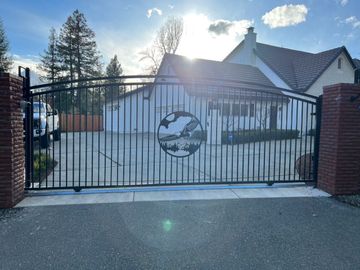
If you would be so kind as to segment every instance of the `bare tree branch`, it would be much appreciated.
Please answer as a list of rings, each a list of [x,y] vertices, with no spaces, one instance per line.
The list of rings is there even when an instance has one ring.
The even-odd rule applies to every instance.
[[[143,56],[140,58],[140,62],[146,60],[150,62],[148,69],[151,74],[156,74],[160,65],[161,61],[163,57],[166,53],[174,54],[177,50],[180,43],[183,32],[183,19],[181,18],[171,17],[167,19],[164,25],[160,28],[158,32],[155,40],[153,46],[140,53]]]

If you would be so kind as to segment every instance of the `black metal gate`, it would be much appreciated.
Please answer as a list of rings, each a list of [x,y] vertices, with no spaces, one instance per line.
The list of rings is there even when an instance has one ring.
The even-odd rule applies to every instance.
[[[274,87],[239,81],[225,81],[206,78],[182,78],[166,76],[129,76],[109,78],[95,78],[29,86],[29,69],[24,87],[24,96],[29,105],[25,110],[26,170],[26,189],[64,189],[69,188],[77,190],[84,188],[166,185],[255,183],[314,182],[316,178],[317,163],[319,102],[312,96]]]

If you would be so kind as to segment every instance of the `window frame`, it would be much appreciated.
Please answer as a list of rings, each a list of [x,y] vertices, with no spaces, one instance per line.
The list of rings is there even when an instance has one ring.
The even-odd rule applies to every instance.
[[[232,116],[240,116],[240,105],[242,104],[234,103],[232,105],[232,113],[231,111]]]
[[[223,116],[230,116],[231,114],[231,104],[229,103],[223,103],[221,107],[222,107],[221,114]],[[226,107],[226,111],[225,109]],[[225,112],[227,113],[224,113]]]
[[[255,104],[253,103],[251,103],[249,107],[249,115],[250,117],[254,117],[255,115]]]
[[[243,117],[248,117],[249,115],[249,104],[240,104],[240,116]]]
[[[337,64],[337,68],[341,70],[342,68],[342,58],[340,58],[342,57],[338,58]]]

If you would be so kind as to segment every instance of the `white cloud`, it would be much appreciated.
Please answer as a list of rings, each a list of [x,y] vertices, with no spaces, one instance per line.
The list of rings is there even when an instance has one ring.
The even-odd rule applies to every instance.
[[[174,5],[169,4],[168,6],[170,9],[174,9]]]
[[[21,66],[25,68],[30,68],[31,74],[30,72],[31,85],[37,84],[41,84],[42,83],[39,78],[42,73],[38,68],[38,64],[40,63],[40,60],[38,56],[28,55],[24,56],[20,56],[20,55],[15,54],[11,56],[13,56],[14,64],[12,68],[12,73],[17,75],[18,73],[18,67]]]
[[[25,56],[21,56],[16,54],[12,54],[14,62],[13,71],[17,71],[18,66],[21,66],[25,68],[27,67],[36,72],[38,72],[38,70],[37,66],[40,62],[40,61],[39,57],[35,56],[31,56],[29,55]]]
[[[339,3],[343,6],[347,5],[349,1],[350,0],[338,0]]]
[[[233,21],[221,20],[213,20],[202,14],[194,14],[196,13],[183,16],[184,24],[184,32],[177,53],[193,58],[201,58],[215,60],[221,60],[242,40],[243,36],[247,31],[246,29],[252,25],[254,21],[246,20]]]
[[[308,12],[308,8],[304,5],[294,5],[290,4],[288,5],[279,6],[266,13],[262,17],[263,23],[267,25],[271,28],[285,27],[289,26],[296,25],[305,21],[306,21],[306,16]]]
[[[148,9],[147,12],[147,17],[149,18],[154,14],[152,13],[157,13],[160,17],[162,14],[162,10],[158,8],[154,7],[155,8]]]
[[[224,20],[218,20],[208,26],[210,27],[208,28],[209,32],[212,32],[217,35],[226,34],[228,34],[229,30],[232,26],[232,24],[230,21]]]
[[[353,25],[351,26],[354,28],[360,28],[360,20],[355,16],[351,16],[347,18],[346,18],[344,22],[347,24]]]

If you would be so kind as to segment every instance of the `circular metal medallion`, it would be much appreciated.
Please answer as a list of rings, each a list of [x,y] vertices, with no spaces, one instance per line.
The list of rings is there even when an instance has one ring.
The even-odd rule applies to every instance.
[[[172,156],[181,158],[189,156],[194,153],[199,149],[202,142],[206,136],[199,120],[195,116],[190,113],[182,111],[176,111],[165,116],[161,121],[158,128],[158,140],[161,147],[166,153]]]

